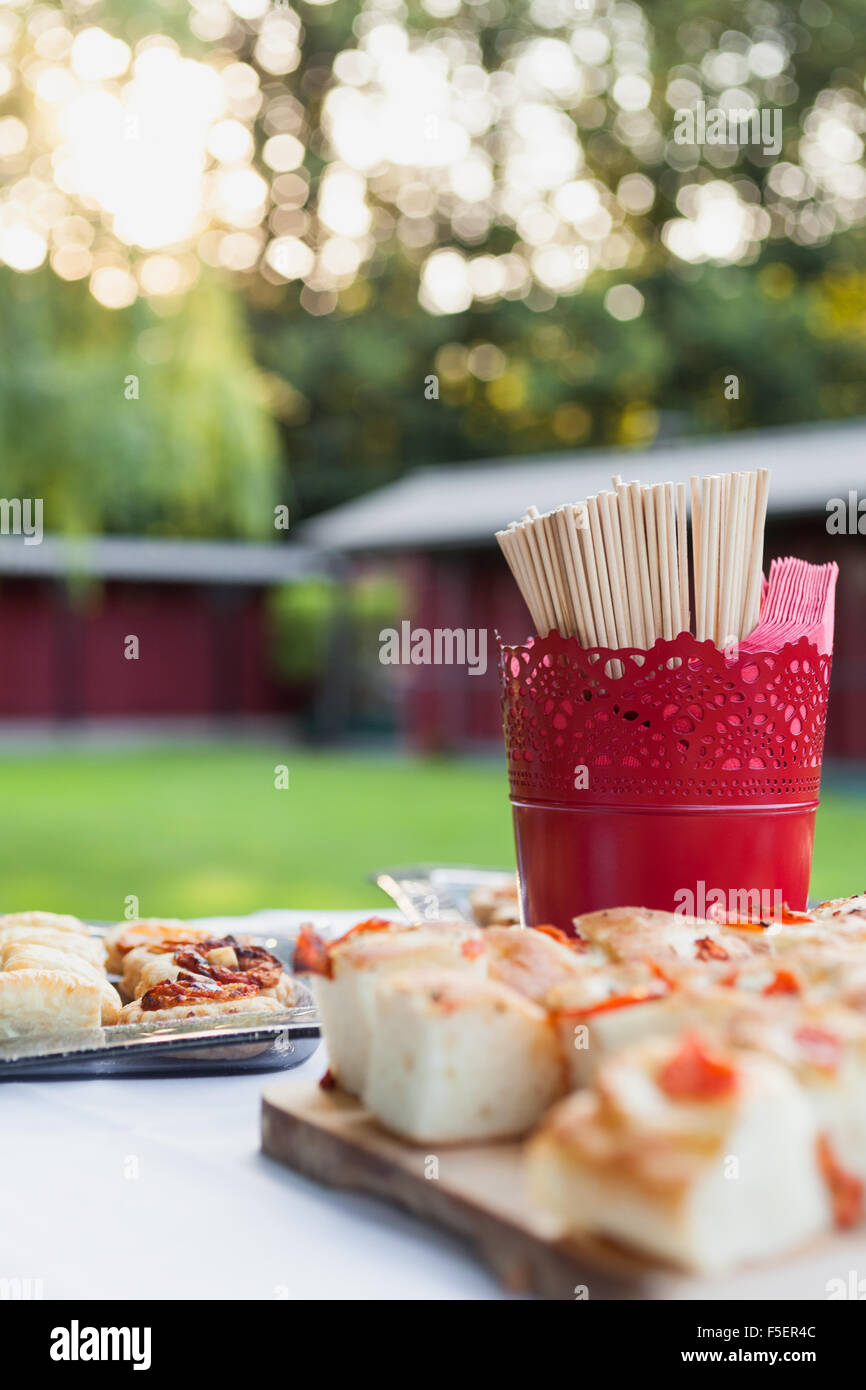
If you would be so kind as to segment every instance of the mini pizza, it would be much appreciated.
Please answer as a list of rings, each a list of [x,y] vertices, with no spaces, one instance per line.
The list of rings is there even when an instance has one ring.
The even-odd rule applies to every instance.
[[[721,926],[703,919],[671,912],[632,907],[623,907],[585,914],[573,920],[579,938],[605,951],[612,960],[621,961],[651,958],[661,960],[667,959],[732,961],[746,958],[753,954],[753,947],[732,933],[723,937]]]
[[[518,925],[521,919],[517,884],[515,880],[509,880],[500,884],[483,886],[471,892],[469,896],[469,904],[473,919],[479,926],[486,927],[493,925],[502,926]]]
[[[417,1143],[456,1143],[516,1137],[526,1132],[563,1090],[564,1079],[557,1041],[545,1011],[506,986],[467,971],[428,968],[388,974],[379,980],[370,1047],[370,1063],[363,1095],[365,1105],[384,1127]]]
[[[119,988],[124,1000],[133,1001],[140,991],[142,976],[146,973],[148,983],[156,983],[163,978],[174,978],[177,971],[174,967],[173,952],[166,949],[166,943],[161,942],[157,945],[133,947],[122,957]],[[158,968],[161,963],[163,967],[161,973]]]
[[[243,982],[255,983],[259,996],[273,997],[286,1007],[296,1003],[302,988],[285,970],[280,960],[264,948],[241,942],[232,936],[222,938],[206,938],[195,943],[180,944],[167,951],[157,947],[137,947],[124,957],[124,969],[121,986],[128,999],[138,998],[163,981],[176,979],[183,974],[224,984]]]
[[[834,1001],[839,1005],[862,1016],[866,1015],[866,962],[860,960],[855,965],[851,963],[840,965],[834,988],[813,987],[810,992],[812,997],[823,1002]]]
[[[633,962],[599,971],[585,983],[596,987],[592,995],[582,982],[569,982],[552,991],[547,1002],[555,1023],[573,1087],[578,1088],[589,1083],[604,1058],[649,1036],[671,1036],[691,1026],[722,1031],[731,1017],[742,1010],[760,1010],[774,1007],[757,992],[749,996],[727,986],[712,972],[703,974],[695,963],[667,962],[663,968],[654,962]]]
[[[719,909],[711,909],[713,920],[724,924],[723,931],[751,942],[756,952],[765,951],[772,954],[783,954],[811,946],[832,948],[834,944],[842,948],[866,948],[866,898],[859,896],[855,898],[832,900],[806,912],[793,911],[785,905],[773,915],[761,917],[756,913],[744,916],[723,914]]]
[[[286,972],[281,961],[266,949],[231,936],[221,938],[205,937],[193,943],[168,943],[134,948],[125,956],[122,988],[134,997],[122,1011],[121,1022],[158,1021],[188,1016],[195,1017],[261,1010],[283,1009],[310,998],[305,987]]]
[[[730,1045],[758,1052],[788,1069],[809,1101],[821,1139],[821,1167],[830,1186],[836,1224],[843,1228],[857,1223],[864,1215],[864,1184],[866,1180],[866,1021],[848,1010],[833,1006],[826,1008],[800,1009],[787,1013],[742,1011],[730,1018],[726,1032]]]
[[[41,976],[48,972],[58,973],[86,983],[99,989],[101,996],[100,1022],[104,1025],[116,1023],[121,1007],[121,999],[103,971],[82,957],[47,946],[12,941],[0,945],[0,983],[5,972],[35,972]]]
[[[444,923],[429,927],[402,927],[381,919],[370,919],[332,943],[324,943],[309,930],[300,935],[295,958],[295,971],[309,971],[313,977],[313,989],[328,1047],[330,1070],[345,1090],[357,1096],[362,1094],[366,1077],[377,984],[386,975],[416,967],[443,967],[484,976],[487,968],[483,932],[475,927]]]
[[[218,1018],[239,1014],[281,1012],[285,1006],[273,996],[264,996],[254,990],[235,985],[220,985],[207,980],[179,977],[174,980],[165,980],[138,999],[122,1007],[118,1020],[119,1024],[176,1022],[188,1018]]]
[[[669,1003],[673,986],[648,963],[637,961],[624,964],[599,967],[582,979],[565,981],[550,991],[546,1003],[556,1029],[571,1088],[577,1088],[588,1084],[600,1061],[612,1051],[658,1030],[668,1032],[677,1027],[659,1015],[660,1006]]]
[[[866,918],[853,914],[844,914],[838,917],[827,917],[807,923],[792,925],[772,924],[765,935],[772,953],[780,956],[812,946],[838,951],[855,950],[866,954]]]
[[[136,947],[157,945],[164,942],[193,943],[207,938],[211,933],[205,928],[194,927],[179,919],[141,919],[117,924],[106,933],[104,939],[108,954],[107,967],[110,973],[118,975],[122,973],[124,956]]]
[[[786,1068],[763,1057],[722,1048],[694,1033],[671,1038],[653,1038],[617,1053],[601,1065],[592,1090],[578,1092],[553,1109],[528,1147],[530,1185],[537,1202],[561,1220],[564,1232],[611,1239],[649,1256],[695,1271],[722,1271],[753,1259],[766,1259],[791,1251],[832,1226],[832,1200],[822,1167],[819,1129],[809,1102]]]
[[[486,928],[484,939],[488,976],[538,1003],[543,1003],[552,989],[568,981],[582,979],[596,969],[605,959],[603,952],[589,948],[580,950],[580,943],[551,928],[526,929],[518,927],[491,927]]]
[[[724,927],[734,930],[759,934],[773,926],[792,926],[808,924],[812,919],[811,913],[791,909],[787,903],[773,906],[772,910],[765,910],[765,905],[760,901],[761,895],[745,893],[746,901],[733,908],[729,909],[718,903],[711,904],[708,908],[707,916],[712,921]]]
[[[737,962],[733,968],[715,974],[714,982],[731,990],[748,996],[801,998],[809,983],[808,975],[800,968],[799,955],[794,959],[784,961],[768,953],[763,953],[741,962]]]
[[[809,912],[810,917],[819,920],[833,920],[846,917],[857,916],[866,921],[866,893],[845,898],[830,900],[823,902]]]
[[[776,954],[760,955],[738,966],[722,981],[743,995],[759,994],[767,998],[787,997],[801,1002],[804,1006],[832,1002],[846,1005],[859,1010],[866,1008],[866,951],[856,943],[839,943],[833,940],[811,941],[804,943],[800,942]]]

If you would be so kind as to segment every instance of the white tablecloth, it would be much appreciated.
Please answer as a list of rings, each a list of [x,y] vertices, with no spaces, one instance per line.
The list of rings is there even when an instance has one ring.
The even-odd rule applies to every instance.
[[[263,1089],[277,1079],[304,1081],[325,1069],[322,1049],[295,1072],[197,1078],[9,1082],[0,1086],[0,1280],[40,1280],[44,1298],[276,1299],[480,1299],[500,1296],[500,1289],[458,1241],[381,1202],[323,1187],[260,1154],[260,1100]],[[273,914],[273,926],[310,919],[314,913]],[[330,913],[327,922],[349,925],[364,913]]]

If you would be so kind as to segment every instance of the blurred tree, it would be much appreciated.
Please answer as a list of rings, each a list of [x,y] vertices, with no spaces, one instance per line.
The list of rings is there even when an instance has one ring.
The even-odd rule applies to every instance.
[[[459,159],[450,174],[409,154],[405,166],[366,172],[376,250],[344,287],[328,290],[312,270],[298,297],[265,274],[247,286],[258,353],[266,367],[292,384],[281,416],[301,513],[309,513],[386,481],[412,466],[615,443],[645,446],[663,434],[758,427],[861,413],[866,350],[862,304],[866,186],[863,159],[866,11],[858,1],[744,4],[741,0],[684,0],[653,8],[597,1],[584,7],[550,1],[512,5],[408,4],[396,15],[372,3],[351,36],[352,6],[332,5],[307,13],[299,74],[288,83],[304,101],[311,193],[294,226],[313,231],[314,188],[322,188],[323,120],[340,154],[333,88],[346,108],[345,152],[351,147],[350,111],[367,141],[385,140],[375,122],[399,66],[396,41],[390,70],[376,41],[376,21],[401,25],[409,36],[406,58],[425,42],[465,64],[458,86],[466,121],[501,73],[499,116],[485,135],[474,134],[471,158],[487,159],[498,181],[480,198]],[[678,147],[673,138],[674,110],[699,102],[728,109],[765,108],[779,118],[783,148],[772,155],[752,143]],[[532,188],[532,170],[522,165],[509,188],[509,159],[532,158],[541,168],[557,142],[564,158],[572,136],[580,142],[579,175]],[[478,288],[517,253],[525,278],[518,291]],[[459,256],[439,288],[424,283],[438,249],[451,245]],[[547,124],[531,149],[524,134],[542,110],[568,112],[573,129]],[[580,196],[596,200],[607,224],[581,218]],[[588,276],[566,260],[550,252],[588,252]],[[519,128],[509,122],[515,89],[526,103]],[[637,293],[617,304],[617,286]],[[736,399],[724,388],[736,376]],[[444,311],[455,297],[462,311]]]
[[[558,298],[540,313],[521,301],[474,308],[458,316],[428,316],[416,308],[407,271],[395,264],[368,286],[364,308],[340,305],[328,316],[311,317],[295,304],[263,310],[253,295],[252,321],[259,360],[292,385],[280,410],[300,513],[311,513],[390,480],[411,466],[574,449],[591,443],[645,446],[670,433],[716,432],[862,414],[866,371],[866,298],[862,231],[849,232],[816,250],[771,246],[751,266],[669,268],[651,263],[631,281],[645,299],[644,312],[634,321],[618,322],[605,308],[605,297],[616,278],[599,274],[579,296]],[[429,374],[438,376],[438,400],[424,396]],[[727,398],[724,384],[731,374],[738,378],[738,399]]]
[[[391,729],[395,696],[394,683],[385,679],[379,657],[381,629],[395,626],[407,609],[407,598],[397,577],[386,571],[371,570],[344,584],[320,578],[296,581],[272,592],[268,612],[275,670],[289,685],[313,695],[307,710],[308,728],[314,735],[341,736],[350,728],[355,732],[382,732]]]
[[[229,290],[210,279],[201,281],[172,312],[158,312],[145,301],[108,313],[78,284],[61,286],[47,271],[24,277],[6,270],[0,279],[3,310],[0,320],[0,451],[5,495],[42,496],[46,530],[75,532],[110,531],[192,535],[274,536],[274,505],[279,499],[279,446],[269,407],[267,384],[252,360],[240,302]]]
[[[14,477],[33,466],[67,525],[254,532],[268,529],[270,501],[289,494],[263,407],[278,421],[291,467],[293,515],[304,515],[385,481],[412,465],[616,442],[642,447],[669,431],[724,430],[850,414],[863,410],[866,8],[861,0],[684,0],[642,6],[627,0],[315,0],[140,0],[70,0],[66,5],[25,2],[0,11],[0,257],[23,274],[0,282],[6,333],[18,359],[0,392],[0,420]],[[679,142],[679,114],[702,108],[769,118],[772,143],[734,132],[725,143]],[[134,410],[113,397],[116,363],[135,375],[138,352],[148,384]],[[245,298],[258,373],[253,372],[239,316],[209,277],[214,271]]]

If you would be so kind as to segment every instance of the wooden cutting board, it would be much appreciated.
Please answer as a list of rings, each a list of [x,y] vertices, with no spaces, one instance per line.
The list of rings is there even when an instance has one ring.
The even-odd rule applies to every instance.
[[[466,1239],[507,1289],[559,1300],[609,1299],[702,1300],[822,1299],[855,1295],[829,1292],[842,1284],[855,1289],[859,1277],[866,1283],[866,1238],[862,1231],[826,1240],[781,1262],[742,1269],[728,1275],[696,1278],[641,1260],[608,1242],[566,1238],[556,1221],[536,1209],[528,1200],[520,1144],[516,1142],[468,1146],[415,1147],[384,1132],[356,1100],[338,1089],[324,1090],[316,1083],[298,1077],[273,1083],[263,1094],[262,1147],[268,1155],[329,1186],[359,1191],[396,1204]]]
[[[470,1146],[415,1147],[384,1132],[356,1100],[338,1089],[323,1090],[317,1083],[299,1081],[272,1085],[263,1093],[262,1148],[267,1154],[324,1183],[381,1197],[468,1239],[506,1288],[558,1299],[647,1296],[648,1269],[613,1248],[565,1241],[556,1221],[533,1207],[526,1196],[520,1143],[512,1142]]]

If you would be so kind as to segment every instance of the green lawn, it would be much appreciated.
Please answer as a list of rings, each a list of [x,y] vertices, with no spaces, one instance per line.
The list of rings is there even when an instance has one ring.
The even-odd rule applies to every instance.
[[[38,907],[106,920],[122,916],[127,895],[137,895],[142,915],[186,915],[249,911],[261,907],[359,907],[383,902],[380,891],[365,881],[371,868],[423,860],[506,865],[513,857],[504,772],[499,763],[428,761],[303,751],[248,745],[202,745],[128,751],[60,751],[0,757],[1,911]],[[826,897],[866,888],[863,847],[866,842],[866,801],[847,791],[826,794],[819,820],[813,892]],[[274,768],[283,762],[291,770],[288,790],[274,788]]]

